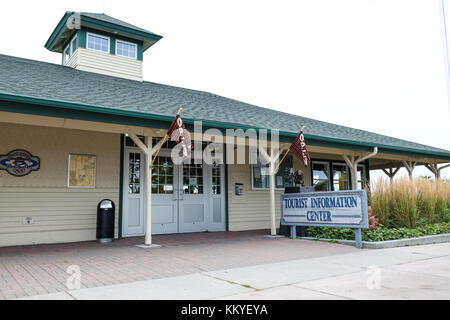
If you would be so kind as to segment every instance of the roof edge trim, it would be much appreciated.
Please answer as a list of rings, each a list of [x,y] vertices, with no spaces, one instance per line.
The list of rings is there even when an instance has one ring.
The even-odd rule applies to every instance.
[[[152,45],[162,39],[162,36],[149,32],[142,31],[128,27],[119,25],[111,22],[107,22],[91,17],[86,16],[80,13],[80,20],[81,26],[86,26],[94,28],[107,29],[111,30],[113,32],[134,38],[150,41],[152,43],[147,43],[144,49],[144,51]],[[51,51],[52,51],[56,43],[61,35],[67,28],[66,24],[69,17],[76,13],[76,12],[67,11],[63,16],[51,34],[44,47]]]
[[[18,102],[21,103],[68,109],[106,114],[139,118],[143,119],[165,121],[171,122],[174,117],[126,110],[121,110],[109,108],[58,100],[53,100],[13,94],[4,93],[0,92],[0,101]],[[352,146],[357,147],[355,150],[361,151],[361,147],[378,147],[380,153],[400,154],[411,155],[424,158],[431,157],[443,160],[450,160],[450,152],[444,152],[430,151],[404,147],[398,147],[387,145],[379,144],[335,138],[312,135],[305,133],[305,138],[310,139],[309,145],[316,145],[321,142],[341,144],[335,148],[341,148],[352,149]],[[183,121],[188,124],[194,124],[194,121],[202,121],[204,126],[214,127],[224,129],[266,129],[270,134],[273,129],[261,128],[251,126],[232,123],[218,122],[208,120],[198,119],[183,118]],[[298,134],[298,132],[279,131],[279,135],[290,138],[295,138]]]

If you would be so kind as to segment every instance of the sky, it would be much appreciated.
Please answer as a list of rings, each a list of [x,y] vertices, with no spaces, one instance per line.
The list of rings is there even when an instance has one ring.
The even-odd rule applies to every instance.
[[[439,0],[247,0],[175,0],[119,1],[109,0],[45,1],[21,1],[1,0],[0,5],[0,53],[60,64],[61,55],[45,50],[44,44],[63,15],[67,11],[102,12],[163,36],[161,40],[144,53],[144,80],[211,92],[238,100],[277,110],[391,136],[450,150],[450,110],[448,100],[440,7]],[[415,170],[415,176],[433,174],[423,167]],[[448,18],[450,24],[450,0],[445,0]],[[442,172],[443,177],[450,178],[450,167]],[[397,176],[406,176],[406,170],[402,169]]]

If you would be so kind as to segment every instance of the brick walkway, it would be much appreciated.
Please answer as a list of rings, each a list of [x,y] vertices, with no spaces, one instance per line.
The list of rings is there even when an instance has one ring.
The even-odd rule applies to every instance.
[[[143,243],[143,238],[130,238],[117,240],[109,244],[100,244],[94,241],[65,244],[27,246],[0,248],[0,299],[12,299],[20,297],[51,293],[66,290],[66,281],[69,275],[66,271],[69,266],[76,265],[80,266],[82,288],[101,286],[194,273],[202,271],[210,271],[268,263],[338,254],[355,251],[355,247],[319,242],[286,239],[270,239],[262,237],[268,231],[197,233],[154,236],[154,242],[164,247],[157,249],[141,249],[134,245]]]

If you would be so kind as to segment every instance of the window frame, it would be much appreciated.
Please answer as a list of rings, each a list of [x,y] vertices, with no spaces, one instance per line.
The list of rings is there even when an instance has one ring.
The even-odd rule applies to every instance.
[[[69,43],[64,49],[62,55],[63,53],[63,65],[64,65],[69,61],[71,56],[70,53],[70,41]],[[67,50],[67,54],[66,52]]]
[[[78,49],[78,44],[77,47],[74,51],[73,48],[73,42],[77,40],[78,35],[76,34],[75,34],[65,47],[62,53],[62,57],[63,65],[65,65],[70,59],[73,55],[75,50]],[[66,53],[67,50],[67,55]]]
[[[128,58],[133,60],[137,60],[137,53],[138,47],[136,43],[134,43],[126,41],[119,39],[115,39],[115,55],[121,57]],[[117,43],[120,42],[121,42],[125,44],[131,45],[135,47],[135,56],[133,57],[126,56],[117,54]]]
[[[109,55],[111,48],[111,38],[107,36],[105,36],[90,32],[87,32],[86,35],[86,49],[92,50],[97,52],[108,53]],[[90,35],[96,37],[102,38],[107,40],[108,42],[108,49],[107,51],[99,50],[94,48],[90,48],[89,45],[89,37]]]
[[[358,187],[360,182],[361,184],[361,189],[357,189],[360,190],[364,190],[365,186],[366,186],[368,181],[367,178],[366,174],[367,166],[364,164],[358,164],[357,167],[357,175],[360,167],[361,169],[362,167],[361,174],[361,180],[358,180],[358,177],[356,177],[356,180],[357,185]]]
[[[77,48],[78,50],[78,45],[77,47],[74,51],[73,46],[74,41],[78,40],[77,39],[77,34],[75,34],[73,38],[70,41],[70,57],[72,57],[72,56],[76,50]]]
[[[327,186],[327,190],[324,191],[333,191],[330,189],[332,189],[330,176],[331,174],[330,169],[332,168],[332,164],[330,161],[316,160],[312,160],[311,163],[311,186],[314,187],[314,167],[313,169],[314,164],[321,164],[326,165],[327,169],[327,182],[328,180]],[[321,191],[323,190],[318,190],[318,192]],[[321,180],[325,180],[323,179],[318,179]]]
[[[332,191],[341,191],[339,190],[335,190],[334,187],[335,181],[334,177],[334,173],[333,166],[336,165],[341,166],[345,166],[347,176],[345,181],[347,184],[347,188],[350,188],[351,182],[351,181],[350,177],[351,173],[348,166],[345,162],[333,161],[331,161],[331,169],[330,173],[331,179],[330,183],[331,183],[330,187],[333,187],[329,190]],[[342,180],[335,180],[339,182]],[[352,190],[350,189],[344,189],[347,190]]]
[[[334,189],[334,182],[332,174],[333,169],[331,168],[335,164],[341,165],[345,163],[343,161],[337,160],[322,159],[311,159],[310,171],[311,177],[310,182],[311,180],[311,186],[315,185],[314,184],[313,163],[317,163],[328,164],[329,172],[329,191],[339,191]],[[370,168],[368,163],[358,163],[358,171],[361,167],[363,176],[361,180],[367,183],[366,184],[370,182],[370,178],[366,177],[370,174]],[[347,165],[348,175],[348,190],[352,190],[353,186],[352,185],[352,180],[351,178],[352,174],[350,170]],[[362,181],[360,180],[357,180],[357,183]]]
[[[251,190],[253,191],[266,190],[270,190],[270,186],[268,187],[255,187],[254,184],[254,171],[253,169],[255,165],[259,165],[258,164],[250,164],[251,178]],[[254,157],[256,153],[256,158],[260,166],[261,165],[263,165],[258,161],[259,159],[259,155],[258,151],[253,151],[251,155],[249,156]],[[285,187],[277,187],[276,184],[276,180],[275,183],[275,190],[285,190]],[[292,159],[292,163],[294,163],[294,159]],[[280,153],[280,159],[282,154],[283,153]],[[292,154],[287,155],[292,157]],[[294,186],[294,185],[295,184],[291,185]],[[275,177],[277,176],[276,174]],[[270,175],[269,178],[270,180]]]

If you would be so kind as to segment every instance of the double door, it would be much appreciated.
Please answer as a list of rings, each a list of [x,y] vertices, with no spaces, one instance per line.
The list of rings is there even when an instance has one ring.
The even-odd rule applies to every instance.
[[[169,151],[162,150],[155,161],[152,167],[152,234],[161,234],[187,232],[218,231],[225,231],[224,165],[197,163],[192,159],[187,163],[176,165],[172,162]],[[145,169],[144,156],[139,150],[130,148],[125,150],[124,173],[124,186],[123,211],[123,236],[137,236],[145,234],[145,187]]]

